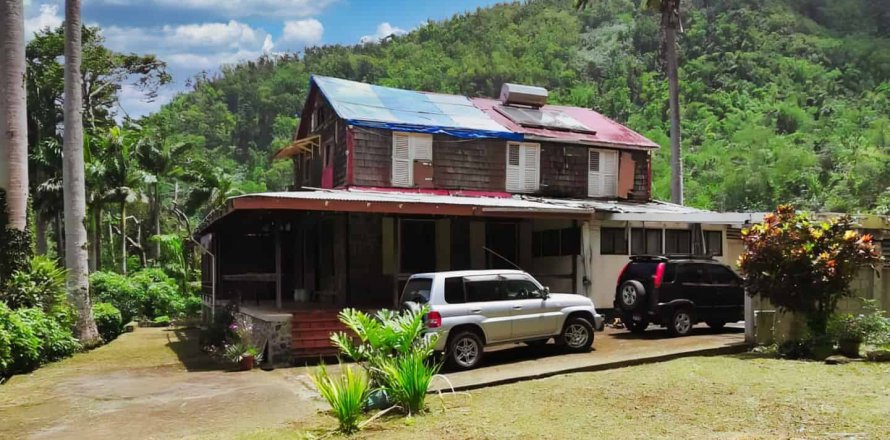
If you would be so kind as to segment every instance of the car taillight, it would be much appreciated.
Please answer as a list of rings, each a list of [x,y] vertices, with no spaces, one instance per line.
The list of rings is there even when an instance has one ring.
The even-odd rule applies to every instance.
[[[431,311],[426,315],[427,321],[427,328],[436,328],[441,327],[442,323],[442,318],[440,313],[436,311]]]
[[[627,263],[622,269],[619,274],[618,278],[616,282],[616,287],[620,284],[624,274],[630,264],[631,263]]]
[[[660,288],[663,280],[666,264],[662,262],[657,265],[656,271],[653,277],[654,283],[654,288]]]

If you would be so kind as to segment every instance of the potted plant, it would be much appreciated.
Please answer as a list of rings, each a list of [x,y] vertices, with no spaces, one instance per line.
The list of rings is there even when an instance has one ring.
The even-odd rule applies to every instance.
[[[249,322],[242,317],[231,324],[229,328],[232,334],[231,341],[226,345],[223,353],[225,358],[234,363],[238,364],[241,371],[248,371],[254,368],[257,363],[262,360],[262,354],[260,345],[254,342],[253,327]]]
[[[858,357],[861,344],[867,335],[866,330],[862,322],[863,315],[856,316],[848,313],[834,315],[829,323],[828,329],[831,336],[838,343],[838,351],[842,354],[848,357]]]

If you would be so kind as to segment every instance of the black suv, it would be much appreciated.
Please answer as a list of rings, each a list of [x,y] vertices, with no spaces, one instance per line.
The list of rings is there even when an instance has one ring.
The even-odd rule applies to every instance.
[[[667,327],[671,334],[677,336],[688,335],[695,323],[704,322],[714,329],[722,328],[726,323],[744,320],[744,291],[742,279],[729,267],[709,257],[682,255],[662,256],[633,256],[620,274],[617,283],[614,305],[629,331],[640,333],[651,323]]]

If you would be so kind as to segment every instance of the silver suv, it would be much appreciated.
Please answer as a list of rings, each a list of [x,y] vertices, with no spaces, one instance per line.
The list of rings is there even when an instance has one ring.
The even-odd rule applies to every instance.
[[[597,313],[590,298],[574,294],[552,294],[528,273],[516,270],[476,270],[418,274],[411,276],[404,288],[401,299],[404,308],[416,309],[428,304],[430,311],[425,319],[430,330],[439,334],[436,350],[445,353],[446,361],[456,369],[468,369],[476,367],[482,358],[484,347],[513,342],[524,342],[529,345],[542,345],[554,337],[556,343],[573,352],[588,351],[593,343],[594,329],[603,330],[604,318]]]

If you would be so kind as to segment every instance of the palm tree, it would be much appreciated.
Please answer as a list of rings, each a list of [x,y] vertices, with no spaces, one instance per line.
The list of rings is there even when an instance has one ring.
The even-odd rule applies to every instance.
[[[191,185],[185,204],[186,211],[193,215],[208,215],[217,209],[225,205],[227,198],[243,194],[243,191],[236,187],[234,179],[222,169],[202,160],[190,162],[189,170],[181,179]]]
[[[32,202],[35,214],[37,254],[46,255],[48,251],[47,240],[47,224],[50,220],[60,218],[63,212],[63,187],[61,171],[63,166],[62,159],[62,145],[54,137],[43,138],[30,152],[30,176],[32,183]],[[62,243],[60,222],[55,222],[59,228],[56,232],[57,256],[61,258],[64,252],[61,248]]]
[[[23,232],[27,226],[28,174],[27,121],[25,79],[26,74],[23,2],[19,0],[5,0],[0,3],[0,115],[0,188],[6,191],[8,222],[6,227]]]
[[[77,338],[86,346],[93,346],[101,341],[92,313],[89,288],[87,248],[87,235],[85,225],[86,198],[83,141],[81,57],[81,0],[66,0],[65,5],[64,127],[63,144],[63,173],[66,251],[65,256],[67,271],[67,289],[78,313],[76,328]]]
[[[143,136],[136,146],[138,159],[141,169],[147,173],[148,177],[146,181],[148,185],[149,207],[149,220],[153,235],[158,236],[163,236],[160,223],[162,204],[161,185],[163,180],[172,177],[181,176],[185,171],[180,165],[184,155],[192,148],[190,144],[181,142],[169,143],[155,134],[143,131]],[[153,259],[160,260],[162,243],[156,240],[153,248]]]
[[[661,14],[661,26],[663,34],[663,52],[669,88],[669,108],[671,151],[671,197],[673,203],[683,204],[683,172],[680,142],[680,123],[677,36],[678,32],[682,32],[682,26],[680,18],[680,0],[642,0],[641,5],[643,9]],[[591,0],[575,0],[575,7],[580,10],[584,9],[590,4]]]

